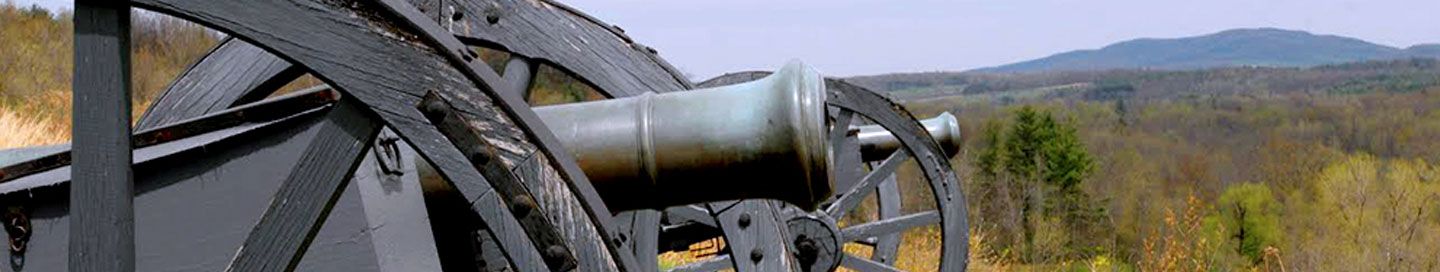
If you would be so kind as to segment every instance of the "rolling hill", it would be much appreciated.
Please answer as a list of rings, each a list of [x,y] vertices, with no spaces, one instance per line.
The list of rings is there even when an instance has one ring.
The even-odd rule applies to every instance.
[[[971,71],[993,73],[1067,71],[1086,71],[1122,69],[1184,70],[1223,67],[1304,67],[1351,62],[1413,58],[1440,58],[1440,44],[1418,45],[1403,49],[1340,36],[1312,34],[1308,32],[1270,28],[1228,30],[1203,36],[1169,39],[1137,39],[1113,44],[1099,49],[1071,51],[1033,60],[987,68]]]

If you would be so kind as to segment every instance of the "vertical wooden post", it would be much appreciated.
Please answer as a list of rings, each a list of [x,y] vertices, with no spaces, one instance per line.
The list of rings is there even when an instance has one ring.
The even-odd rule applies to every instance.
[[[72,181],[70,185],[70,227],[68,267],[70,271],[135,271],[133,191],[131,164],[130,47],[130,11],[127,1],[79,0],[75,2],[74,25],[73,125],[72,168]]]

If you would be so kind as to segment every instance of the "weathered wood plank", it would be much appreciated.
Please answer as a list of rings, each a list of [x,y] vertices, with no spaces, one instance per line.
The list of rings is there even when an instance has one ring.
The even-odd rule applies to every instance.
[[[463,14],[452,29],[458,35],[496,46],[504,45],[501,49],[561,68],[596,87],[601,92],[612,97],[627,97],[646,92],[659,93],[691,89],[691,83],[662,60],[649,48],[634,42],[616,27],[610,26],[564,5],[550,1],[508,0],[487,0],[483,1],[459,1],[447,3]]]
[[[180,121],[167,126],[138,132],[130,138],[132,148],[141,148],[220,130],[232,129],[250,124],[261,123],[289,117],[295,114],[325,107],[339,98],[338,94],[328,89],[321,88],[303,91],[270,100],[266,102],[247,105],[191,119]],[[0,168],[0,185],[20,177],[53,169],[59,167],[70,165],[72,153],[63,146],[47,155]]]
[[[406,144],[400,141],[393,131],[387,129],[382,131],[355,173],[352,183],[357,188],[369,226],[368,230],[380,270],[390,272],[408,272],[441,271],[430,219],[426,213],[426,208],[416,165],[416,153]]]
[[[135,271],[133,188],[131,165],[130,118],[130,11],[126,1],[102,1],[82,0],[76,2],[74,18],[74,47],[73,110],[73,180],[69,196],[72,200],[70,210],[74,221],[70,226],[69,271]]]
[[[639,210],[635,211],[623,212],[621,214],[629,214],[630,219],[629,226],[629,230],[620,233],[627,233],[628,238],[627,245],[630,250],[637,258],[638,271],[647,272],[659,271],[659,264],[655,257],[650,257],[659,255],[660,212],[655,210]]]
[[[906,230],[926,225],[939,223],[941,219],[937,211],[932,210],[885,219],[847,227],[841,231],[844,242],[850,242],[883,235],[900,233]]]
[[[278,120],[226,129],[135,150],[136,271],[216,271],[224,269],[268,204],[281,183],[294,169],[274,165],[295,165],[317,134],[316,124],[326,111],[317,109]],[[32,211],[33,234],[23,271],[57,271],[66,268],[69,235],[65,232],[72,221],[67,214],[68,166],[4,183],[3,203],[22,204]],[[312,271],[321,268],[337,271],[376,271],[376,258],[368,234],[378,227],[367,224],[356,187],[350,186],[322,227],[297,270]],[[10,190],[10,185],[25,185],[24,189]],[[0,259],[10,259],[9,255],[0,255]]]
[[[313,144],[308,147],[267,208],[226,270],[231,271],[292,271],[298,264],[305,251],[345,186],[380,127],[379,123],[370,119],[356,103],[342,100],[322,121]]]
[[[743,200],[725,209],[725,202],[707,203],[724,233],[726,245],[730,252],[732,263],[736,271],[785,271],[791,268],[786,236],[786,225],[779,218],[767,200]]]
[[[902,194],[901,194],[896,176],[892,174],[878,186],[876,191],[878,211],[878,218],[882,220],[901,216]],[[898,232],[879,236],[874,250],[871,255],[871,260],[882,263],[893,264],[898,256],[898,251],[901,241],[902,233]],[[935,221],[939,221],[937,215]]]
[[[136,130],[142,130],[160,127],[168,124],[222,110],[236,105],[260,100],[302,75],[304,70],[259,48],[237,39],[227,37],[202,59],[191,66],[158,97],[136,123]]]
[[[543,249],[542,256],[547,266],[553,271],[567,271],[576,268],[575,254],[560,235],[556,224],[546,215],[557,211],[541,209],[537,202],[538,198],[534,191],[522,184],[521,178],[500,162],[493,143],[476,136],[476,132],[469,129],[467,122],[454,111],[450,104],[433,93],[422,99],[421,109],[448,139],[464,153],[475,168],[479,170],[508,204],[508,208],[515,214],[530,241],[536,248]],[[521,162],[519,168],[539,168],[543,165]],[[533,172],[540,170],[529,170]]]

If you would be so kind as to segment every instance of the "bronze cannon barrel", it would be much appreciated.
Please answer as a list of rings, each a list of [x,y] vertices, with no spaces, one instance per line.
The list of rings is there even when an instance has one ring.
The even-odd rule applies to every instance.
[[[833,154],[827,140],[826,95],[823,79],[816,71],[794,61],[772,75],[752,82],[692,91],[649,95],[533,108],[547,126],[574,157],[609,208],[618,211],[664,207],[713,201],[760,198],[777,199],[812,209],[831,195]],[[864,160],[882,160],[901,145],[889,131],[877,125],[853,126]],[[948,154],[953,155],[960,145],[958,123],[953,115],[945,114],[920,121]],[[431,169],[421,166],[422,175],[434,176]]]
[[[812,209],[831,194],[831,150],[825,138],[827,129],[824,80],[816,71],[794,61],[772,75],[752,82],[693,91],[643,95],[632,97],[534,108],[536,112],[578,162],[608,206],[615,210],[654,208],[713,201],[756,198],[778,199]]]
[[[860,145],[861,155],[865,161],[876,161],[884,159],[901,146],[900,142],[896,139],[892,133],[878,125],[852,126],[851,131],[857,131],[856,136]],[[955,156],[963,142],[956,117],[947,111],[937,116],[920,121],[931,137],[937,141],[947,156]]]

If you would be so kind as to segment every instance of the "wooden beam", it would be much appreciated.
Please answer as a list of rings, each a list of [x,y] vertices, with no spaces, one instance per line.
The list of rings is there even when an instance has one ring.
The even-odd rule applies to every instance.
[[[399,272],[442,271],[430,219],[427,214],[416,162],[417,154],[392,131],[387,129],[382,131],[352,179],[358,188],[380,271]]]
[[[363,106],[351,101],[342,101],[315,127],[317,135],[279,189],[265,212],[252,230],[226,270],[231,271],[290,271],[294,269],[348,182],[369,144],[379,130],[379,124],[368,117],[362,110]]]
[[[191,66],[158,97],[136,123],[136,130],[142,130],[160,127],[184,120],[224,110],[238,105],[261,100],[280,88],[303,75],[307,71],[247,42],[231,37],[223,40],[203,58]]]
[[[716,202],[708,204],[724,234],[726,246],[730,253],[733,267],[736,271],[784,271],[790,268],[790,255],[786,246],[785,223],[775,213],[775,208],[766,200],[743,200],[725,209],[725,202]]]
[[[68,267],[70,271],[135,271],[134,240],[133,177],[131,166],[130,115],[130,11],[127,1],[76,0],[74,20],[73,130],[73,168],[69,199],[71,212]]]

